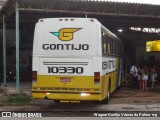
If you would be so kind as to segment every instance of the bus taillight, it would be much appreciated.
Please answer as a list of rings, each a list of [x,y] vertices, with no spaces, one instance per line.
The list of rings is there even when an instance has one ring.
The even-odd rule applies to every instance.
[[[100,83],[100,72],[94,72],[94,84],[96,85]]]
[[[36,83],[37,81],[37,71],[32,71],[32,83]]]
[[[90,93],[81,93],[81,96],[90,96]]]

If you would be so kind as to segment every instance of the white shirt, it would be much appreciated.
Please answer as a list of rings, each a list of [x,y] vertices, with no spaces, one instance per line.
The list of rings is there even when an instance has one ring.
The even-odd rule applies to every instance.
[[[133,65],[130,70],[130,74],[134,75],[134,77],[137,77],[138,75],[138,71],[137,67]]]

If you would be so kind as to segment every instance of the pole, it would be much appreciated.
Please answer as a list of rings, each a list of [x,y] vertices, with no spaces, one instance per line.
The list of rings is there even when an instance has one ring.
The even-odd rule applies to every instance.
[[[16,91],[19,92],[19,6],[17,1],[16,4]]]
[[[3,85],[6,86],[6,24],[5,17],[3,14]]]

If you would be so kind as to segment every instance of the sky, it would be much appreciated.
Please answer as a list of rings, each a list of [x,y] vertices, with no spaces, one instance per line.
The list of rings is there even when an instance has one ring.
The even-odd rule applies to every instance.
[[[125,2],[129,2],[138,3],[151,4],[160,5],[160,0],[97,0],[100,1],[112,1]]]

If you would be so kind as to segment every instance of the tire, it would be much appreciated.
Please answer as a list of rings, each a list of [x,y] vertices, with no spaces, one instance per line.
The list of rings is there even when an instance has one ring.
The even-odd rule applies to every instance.
[[[117,89],[117,90],[121,90],[122,86],[120,85]]]
[[[59,104],[61,102],[58,100],[54,100],[54,103]]]
[[[103,104],[108,104],[109,103],[110,95],[110,84],[109,84],[107,93],[107,97],[100,102]]]

